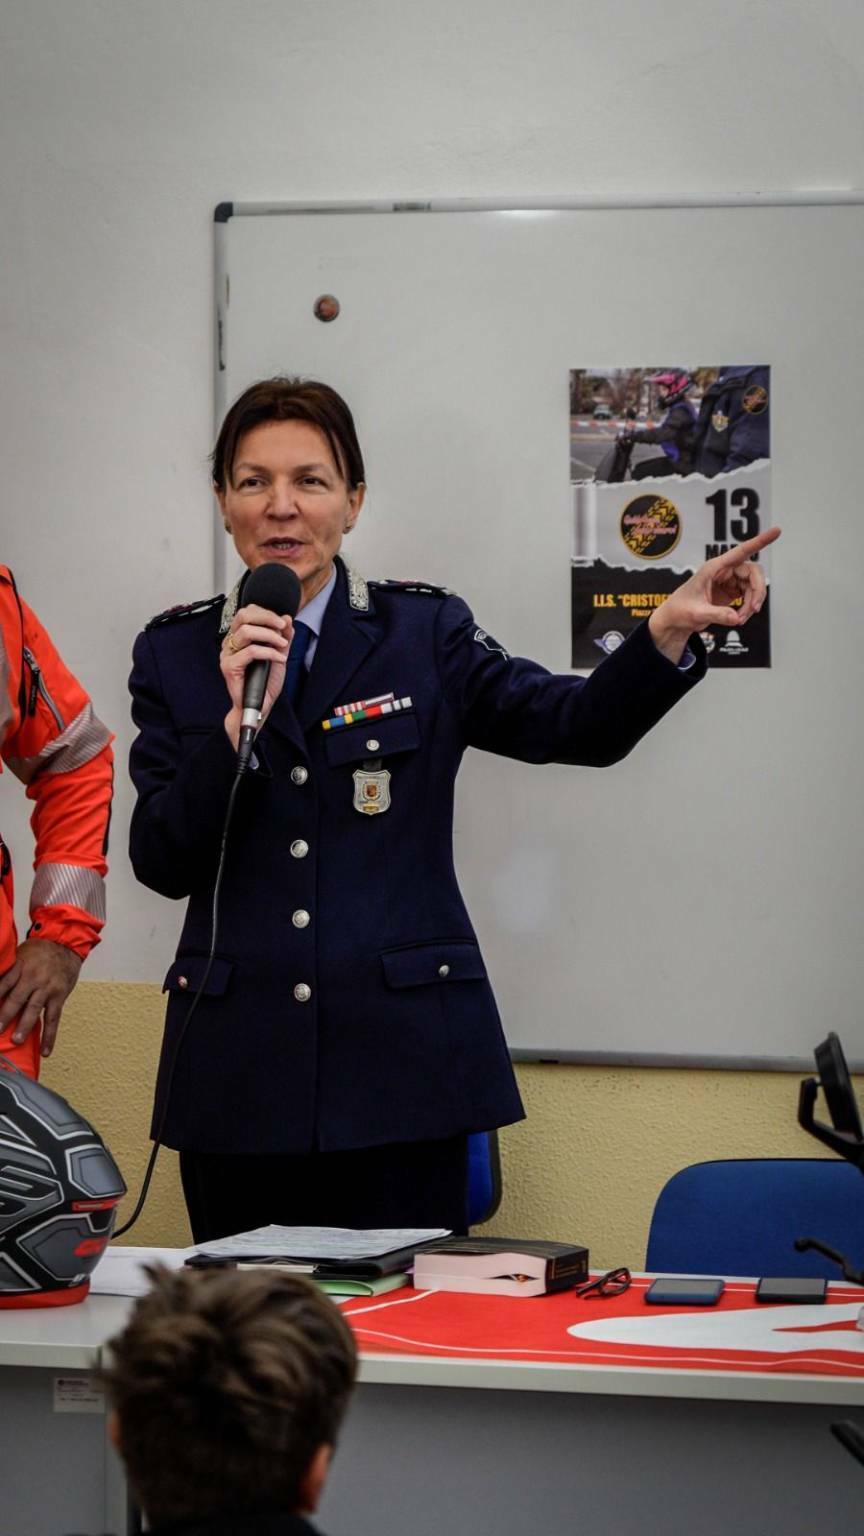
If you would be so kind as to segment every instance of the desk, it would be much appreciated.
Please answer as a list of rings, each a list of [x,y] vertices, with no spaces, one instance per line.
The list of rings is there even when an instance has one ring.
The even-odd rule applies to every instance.
[[[62,1536],[68,1532],[113,1532],[123,1536],[128,1527],[128,1500],[123,1470],[106,1433],[106,1416],[100,1411],[55,1412],[55,1383],[62,1378],[83,1378],[99,1361],[104,1342],[122,1327],[131,1303],[122,1298],[103,1296],[69,1307],[0,1311],[0,1422],[3,1434],[2,1491],[0,1495],[0,1533],[4,1536]]]
[[[864,1292],[833,1284],[827,1307],[757,1309],[750,1304],[752,1285],[731,1281],[720,1307],[707,1312],[645,1308],[639,1280],[624,1298],[581,1302],[571,1295],[519,1301],[407,1291],[346,1304],[363,1352],[360,1389],[348,1418],[320,1514],[321,1528],[333,1536],[568,1536],[584,1528],[596,1536],[641,1536],[656,1530],[667,1536],[809,1536],[823,1528],[857,1530],[862,1524],[864,1472],[828,1433],[828,1424],[840,1415],[864,1418],[864,1336],[853,1326]],[[106,1440],[102,1415],[53,1414],[53,1376],[93,1368],[105,1340],[120,1328],[131,1304],[119,1298],[93,1297],[79,1307],[47,1312],[0,1312],[0,1399],[5,1451],[0,1521],[1,1536],[58,1536],[70,1530],[125,1533],[126,1503],[120,1468]]]
[[[828,1434],[830,1421],[864,1409],[864,1335],[854,1327],[864,1292],[834,1285],[827,1307],[755,1307],[752,1282],[730,1282],[719,1308],[651,1309],[641,1300],[647,1281],[639,1279],[624,1297],[581,1301],[572,1295],[520,1300],[406,1291],[346,1305],[363,1351],[359,1402],[346,1427],[320,1515],[323,1530],[373,1536],[410,1532],[420,1536],[567,1536],[581,1530],[617,1536],[730,1536],[811,1536],[822,1528],[862,1528],[864,1471]]]

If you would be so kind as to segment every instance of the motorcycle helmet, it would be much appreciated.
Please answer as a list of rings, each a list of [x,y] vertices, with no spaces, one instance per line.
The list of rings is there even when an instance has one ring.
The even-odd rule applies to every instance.
[[[692,376],[686,371],[681,369],[665,369],[650,376],[649,382],[657,386],[660,396],[660,401],[663,406],[668,408],[683,398],[691,387],[693,382]]]
[[[115,1224],[116,1206],[127,1190],[121,1174],[97,1132],[59,1095],[26,1075],[0,1054],[0,1307],[68,1305],[84,1300],[89,1290],[90,1277],[107,1245]]]

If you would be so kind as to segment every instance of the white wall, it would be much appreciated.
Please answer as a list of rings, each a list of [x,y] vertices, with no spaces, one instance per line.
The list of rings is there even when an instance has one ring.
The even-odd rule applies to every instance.
[[[855,0],[671,0],[546,0],[518,7],[503,0],[108,0],[0,0],[0,403],[3,527],[1,552],[118,735],[120,766],[114,825],[110,933],[87,967],[90,977],[155,978],[150,953],[170,954],[178,916],[132,883],[124,851],[130,801],[122,763],[129,741],[125,679],[132,636],[151,612],[211,591],[211,524],[205,459],[211,443],[211,217],[218,200],[527,195],[663,190],[692,193],[864,185],[864,8]],[[6,787],[1,816],[15,848],[22,891],[27,853],[17,794]],[[362,533],[352,555],[362,567]]]

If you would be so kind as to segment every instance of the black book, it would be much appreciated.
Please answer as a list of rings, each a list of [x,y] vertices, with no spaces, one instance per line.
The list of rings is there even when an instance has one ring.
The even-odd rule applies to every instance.
[[[588,1278],[588,1249],[580,1245],[549,1240],[529,1240],[502,1238],[453,1238],[427,1244],[414,1257],[413,1283],[416,1288],[461,1291],[498,1295],[535,1296],[569,1289]]]

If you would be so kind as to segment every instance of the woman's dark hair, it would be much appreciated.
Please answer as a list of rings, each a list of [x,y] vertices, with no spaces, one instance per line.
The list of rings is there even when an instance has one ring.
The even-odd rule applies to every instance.
[[[297,1510],[300,1483],[319,1445],[333,1445],[355,1379],[356,1351],[351,1330],[334,1304],[304,1277],[276,1271],[184,1270],[173,1272],[155,1266],[149,1269],[153,1289],[136,1303],[126,1328],[111,1342],[110,1364],[101,1373],[118,1418],[120,1447],[131,1485],[152,1524],[196,1520],[253,1506]]]
[[[224,419],[211,457],[213,482],[217,491],[224,492],[232,479],[233,467],[240,441],[249,430],[266,423],[293,420],[306,422],[320,429],[328,442],[336,464],[350,491],[365,482],[365,469],[352,415],[347,404],[335,390],[319,381],[283,376],[278,376],[252,384],[230,407]]]

